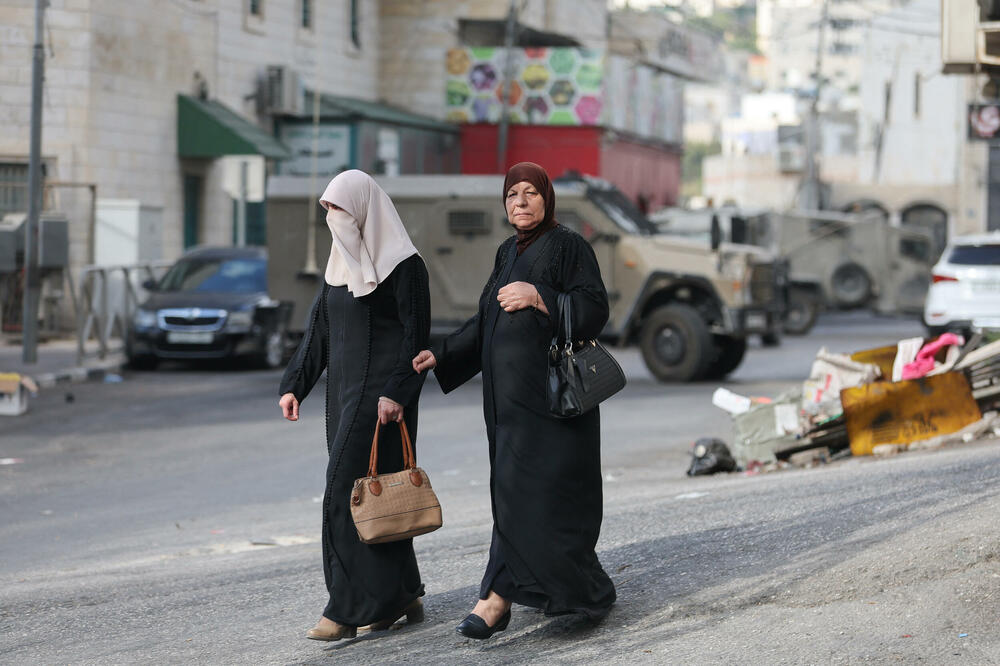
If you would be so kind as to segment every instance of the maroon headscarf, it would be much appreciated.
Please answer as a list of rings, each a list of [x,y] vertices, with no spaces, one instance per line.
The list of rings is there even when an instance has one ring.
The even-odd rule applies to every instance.
[[[517,255],[522,254],[534,241],[558,224],[554,216],[555,204],[555,196],[553,187],[547,172],[538,164],[531,162],[521,162],[511,167],[505,179],[502,197],[506,212],[506,195],[510,188],[520,182],[526,181],[535,187],[544,200],[545,206],[544,217],[536,226],[531,229],[524,231],[515,228],[517,235]]]

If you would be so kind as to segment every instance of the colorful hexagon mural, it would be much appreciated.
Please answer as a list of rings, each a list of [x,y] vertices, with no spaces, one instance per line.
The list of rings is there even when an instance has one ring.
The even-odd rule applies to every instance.
[[[553,72],[559,75],[566,75],[571,73],[575,67],[577,62],[577,56],[575,50],[562,48],[563,49],[553,49],[549,59],[549,64]]]
[[[571,81],[565,80],[558,80],[554,82],[549,91],[550,98],[555,106],[569,106],[574,100],[576,96],[576,90],[574,85]]]
[[[516,74],[510,85],[509,112],[512,123],[594,125],[601,123],[603,110],[601,91],[603,80],[604,52],[574,48],[531,48],[514,50],[511,64]],[[508,63],[505,50],[501,48],[476,47],[449,50],[445,64],[448,75],[446,116],[450,119],[472,122],[497,122],[501,114],[503,90],[503,72]]]
[[[491,63],[481,63],[474,66],[469,75],[469,81],[476,90],[481,91],[486,91],[491,90],[496,87],[498,78],[496,70]]]

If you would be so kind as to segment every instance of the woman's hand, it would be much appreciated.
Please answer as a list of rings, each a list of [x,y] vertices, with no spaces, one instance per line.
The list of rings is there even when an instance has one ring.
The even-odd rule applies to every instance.
[[[497,299],[503,309],[507,312],[512,312],[532,307],[547,315],[548,311],[537,290],[533,284],[521,281],[517,281],[506,285],[498,291]]]
[[[400,422],[403,420],[403,406],[388,398],[384,397],[380,397],[378,403],[378,417],[381,424],[386,424],[391,421]]]
[[[284,418],[290,421],[297,421],[299,416],[299,403],[293,393],[290,392],[283,395],[279,401],[279,406],[281,407]]]
[[[436,367],[436,359],[431,351],[427,350],[423,350],[414,357],[412,361],[413,368],[415,372],[419,373],[432,368]]]

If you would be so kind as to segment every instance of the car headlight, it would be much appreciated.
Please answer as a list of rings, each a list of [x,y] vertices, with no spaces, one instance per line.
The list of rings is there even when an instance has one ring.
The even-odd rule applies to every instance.
[[[244,310],[242,311],[230,311],[227,316],[226,329],[233,332],[243,332],[249,330],[253,322],[253,310]]]
[[[156,326],[157,322],[157,316],[155,311],[141,309],[137,309],[134,315],[133,322],[136,328],[152,328]]]

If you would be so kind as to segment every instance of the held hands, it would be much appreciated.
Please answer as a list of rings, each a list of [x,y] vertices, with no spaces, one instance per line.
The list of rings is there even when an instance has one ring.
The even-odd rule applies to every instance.
[[[427,350],[423,350],[414,357],[412,361],[413,368],[416,373],[419,373],[436,367],[436,359],[431,351]]]
[[[497,298],[502,308],[507,312],[513,312],[532,307],[547,315],[548,311],[535,286],[527,282],[517,281],[506,285],[498,291]]]
[[[278,402],[282,410],[283,417],[290,421],[297,421],[299,416],[299,403],[294,394],[289,392],[283,395]]]

